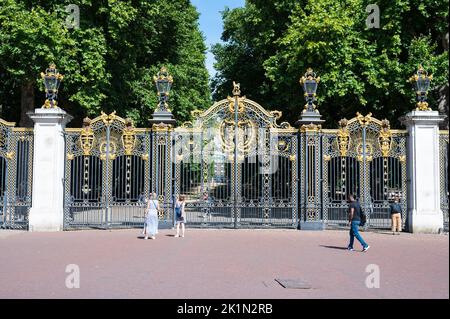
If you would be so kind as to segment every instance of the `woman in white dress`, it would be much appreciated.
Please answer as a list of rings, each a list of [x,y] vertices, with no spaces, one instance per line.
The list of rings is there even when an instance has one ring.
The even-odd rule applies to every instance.
[[[148,240],[149,234],[151,237],[151,239],[156,239],[155,235],[158,233],[158,217],[159,203],[157,199],[156,193],[152,193],[149,200],[148,199],[147,208],[147,213],[145,221],[144,239]]]

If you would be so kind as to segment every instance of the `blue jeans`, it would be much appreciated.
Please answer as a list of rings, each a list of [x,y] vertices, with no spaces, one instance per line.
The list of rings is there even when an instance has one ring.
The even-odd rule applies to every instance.
[[[350,242],[348,247],[353,249],[354,237],[356,237],[363,247],[364,248],[368,246],[359,233],[359,231],[358,226],[360,225],[360,221],[353,221],[352,220],[349,234],[350,236]]]

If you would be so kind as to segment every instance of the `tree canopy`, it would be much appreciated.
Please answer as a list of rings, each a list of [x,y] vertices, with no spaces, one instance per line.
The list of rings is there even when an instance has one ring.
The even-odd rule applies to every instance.
[[[2,116],[12,121],[20,121],[22,125],[30,125],[25,112],[41,106],[44,101],[43,84],[38,75],[53,61],[61,73],[65,75],[58,98],[59,105],[75,117],[71,125],[79,125],[83,117],[99,115],[100,111],[110,112],[114,110],[123,117],[130,117],[139,125],[146,126],[157,103],[156,92],[152,78],[164,64],[175,79],[169,104],[177,120],[181,122],[189,118],[191,110],[209,105],[210,96],[208,84],[208,74],[204,64],[206,47],[198,25],[198,13],[188,0],[168,0],[148,1],[126,0],[81,0],[77,2],[80,10],[80,28],[67,28],[65,21],[69,14],[64,8],[73,1],[66,0],[0,0],[0,104],[2,108]]]
[[[328,124],[335,124],[341,118],[354,116],[357,111],[364,113],[372,112],[377,118],[388,118],[395,125],[399,125],[398,118],[415,107],[415,93],[409,80],[420,64],[434,76],[429,97],[430,106],[436,110],[440,87],[445,86],[448,94],[448,52],[445,47],[445,37],[448,32],[448,0],[377,0],[380,11],[380,28],[366,28],[367,17],[366,6],[374,1],[362,0],[294,0],[247,0],[244,8],[223,11],[224,30],[222,36],[223,44],[217,44],[212,48],[217,61],[215,66],[218,73],[211,83],[215,98],[220,98],[228,93],[233,80],[241,83],[241,90],[246,96],[259,102],[266,108],[283,110],[284,117],[292,123],[299,117],[305,103],[299,79],[310,66],[321,78],[317,93],[319,110]]]

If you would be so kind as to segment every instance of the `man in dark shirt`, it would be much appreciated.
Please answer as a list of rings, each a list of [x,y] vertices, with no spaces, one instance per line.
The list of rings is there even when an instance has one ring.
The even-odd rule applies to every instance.
[[[349,219],[350,233],[349,231],[350,237],[350,242],[348,246],[348,250],[353,250],[354,236],[361,243],[364,252],[368,250],[370,246],[365,242],[359,233],[358,227],[360,226],[361,218],[361,207],[358,201],[356,201],[354,195],[348,195],[349,209]]]
[[[392,233],[393,235],[397,234],[399,235],[402,228],[402,224],[401,215],[402,210],[400,205],[399,202],[399,197],[397,194],[394,198],[394,202],[390,206],[390,211],[392,224],[391,227]]]

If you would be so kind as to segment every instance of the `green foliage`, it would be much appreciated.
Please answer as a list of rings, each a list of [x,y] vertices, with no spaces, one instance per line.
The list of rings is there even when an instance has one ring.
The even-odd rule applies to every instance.
[[[166,65],[175,79],[169,105],[179,122],[189,119],[191,110],[209,105],[208,74],[204,64],[206,47],[198,27],[198,13],[188,0],[137,1],[133,0],[84,0],[76,2],[80,9],[80,29],[67,29],[65,25],[67,14],[64,7],[74,1],[46,0],[0,0],[0,79],[2,83],[0,90],[0,104],[4,106],[2,115],[11,120],[20,108],[20,86],[27,81],[36,82],[36,108],[44,102],[43,87],[39,75],[51,62],[55,62],[61,73],[65,75],[59,94],[59,105],[77,118],[71,124],[79,125],[83,116],[98,116],[100,111],[111,112],[115,109],[120,116],[133,118],[137,125],[147,126],[157,102],[156,90],[152,79],[162,65]]]
[[[298,81],[309,66],[322,78],[317,92],[319,110],[328,124],[335,124],[342,117],[352,118],[358,110],[365,114],[371,111],[377,118],[388,118],[398,127],[398,118],[414,107],[415,94],[407,80],[415,71],[420,63],[434,76],[433,87],[430,93],[430,103],[436,110],[437,87],[448,83],[448,52],[443,50],[442,41],[448,26],[448,0],[383,0],[377,2],[381,14],[380,29],[367,29],[365,7],[374,1],[362,0],[303,0],[299,1],[281,0],[270,1],[256,0],[247,0],[245,7],[223,12],[224,25],[223,40],[227,43],[215,45],[213,49],[217,62],[216,67],[219,73],[213,81],[214,98],[222,98],[229,91],[233,80],[240,82],[242,93],[268,108],[282,110],[286,119],[293,123],[299,116],[304,104],[303,93]]]

